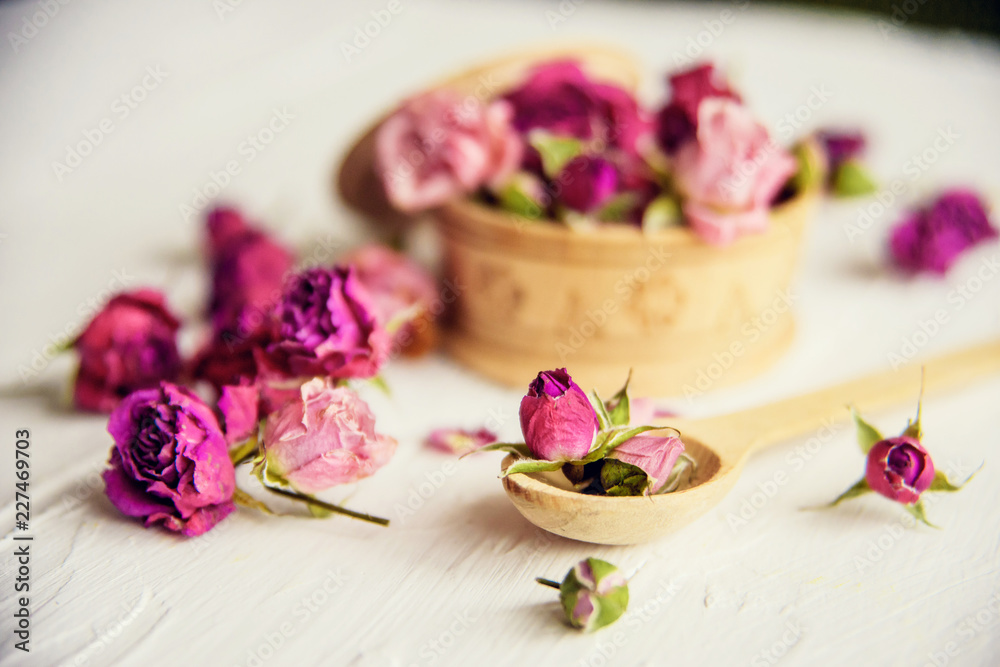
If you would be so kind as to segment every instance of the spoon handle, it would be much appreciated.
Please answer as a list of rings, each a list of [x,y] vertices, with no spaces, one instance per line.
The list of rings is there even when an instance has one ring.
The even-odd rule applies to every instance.
[[[850,414],[848,407],[852,405],[864,413],[907,403],[912,404],[915,410],[921,382],[921,364],[910,363],[897,369],[880,372],[814,392],[724,416],[707,419],[699,423],[718,444],[719,453],[734,461],[749,455],[752,451],[846,420]],[[931,394],[952,388],[965,386],[976,380],[1000,373],[1000,340],[995,340],[936,357],[924,362],[925,392]]]

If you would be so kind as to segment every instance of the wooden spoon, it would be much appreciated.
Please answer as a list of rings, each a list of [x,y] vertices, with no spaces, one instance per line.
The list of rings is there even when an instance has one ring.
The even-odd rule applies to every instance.
[[[749,454],[766,447],[849,419],[849,404],[866,413],[909,402],[915,409],[921,381],[921,366],[912,364],[894,371],[885,371],[816,392],[724,416],[696,420],[670,419],[662,422],[681,431],[687,451],[698,463],[697,473],[689,489],[647,497],[615,497],[584,495],[573,490],[561,473],[517,474],[503,478],[503,486],[517,510],[531,522],[552,533],[585,542],[619,545],[643,543],[664,536],[700,516],[718,504],[735,483]],[[1000,372],[1000,341],[994,341],[932,359],[924,364],[927,395]],[[504,470],[515,459],[511,454],[501,463]]]

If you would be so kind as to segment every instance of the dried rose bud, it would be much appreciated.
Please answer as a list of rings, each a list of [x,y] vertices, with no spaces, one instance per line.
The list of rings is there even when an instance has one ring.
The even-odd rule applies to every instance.
[[[602,628],[615,622],[627,609],[629,593],[626,579],[617,567],[605,561],[594,558],[589,558],[582,561],[569,571],[560,587],[560,599],[568,621],[574,627],[589,632]]]
[[[539,373],[529,387],[528,393],[521,401],[519,414],[521,427],[527,447],[535,458],[552,461],[569,460],[579,460],[589,453],[599,428],[599,422],[596,412],[584,392],[563,368]]]
[[[866,480],[871,489],[892,500],[905,504],[912,504],[918,502],[920,496],[931,484],[935,476],[935,469],[929,453],[914,437],[901,436],[879,441],[871,449],[868,454],[866,470]]]

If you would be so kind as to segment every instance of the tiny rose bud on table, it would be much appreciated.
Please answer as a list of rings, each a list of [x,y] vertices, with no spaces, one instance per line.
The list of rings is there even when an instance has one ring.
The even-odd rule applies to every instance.
[[[537,582],[550,587],[559,589],[561,602],[567,621],[572,627],[588,632],[594,631],[612,624],[622,616],[627,609],[629,598],[628,583],[623,574],[613,565],[605,561],[594,558],[589,558],[580,562],[569,571],[561,584],[547,579],[537,578]]]

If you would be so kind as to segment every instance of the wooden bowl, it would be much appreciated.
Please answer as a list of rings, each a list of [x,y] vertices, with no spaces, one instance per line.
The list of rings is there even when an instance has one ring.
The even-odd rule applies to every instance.
[[[704,391],[752,377],[769,367],[788,347],[794,334],[790,288],[804,228],[818,200],[817,191],[805,191],[774,209],[768,232],[744,237],[724,248],[707,245],[685,227],[649,234],[628,226],[606,226],[592,232],[574,231],[562,225],[528,220],[469,199],[452,202],[431,212],[444,240],[444,275],[457,294],[445,343],[451,354],[462,363],[504,384],[523,388],[541,370],[566,366],[580,385],[611,394],[633,368],[633,389],[637,394],[672,395]],[[576,57],[592,77],[635,89],[640,71],[628,57],[607,49],[584,47],[515,56],[479,67],[439,84],[473,95],[487,87],[493,96],[523,80],[524,74],[537,63],[559,57]],[[348,203],[377,220],[399,223],[400,214],[391,212],[373,166],[373,139],[377,122],[349,153],[340,170],[339,188]]]

